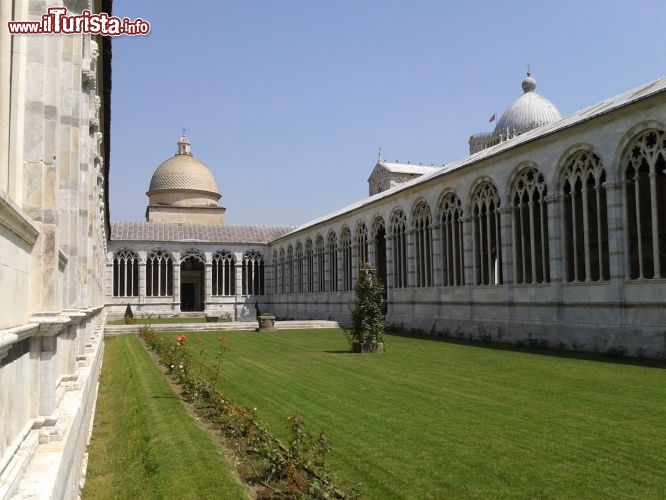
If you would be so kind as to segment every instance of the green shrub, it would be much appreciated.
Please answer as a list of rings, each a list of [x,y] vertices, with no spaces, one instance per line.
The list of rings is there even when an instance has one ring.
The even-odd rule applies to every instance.
[[[384,290],[381,281],[376,278],[375,271],[370,263],[366,263],[360,271],[355,287],[355,299],[352,306],[352,318],[353,330],[347,334],[351,343],[368,344],[375,344],[383,341],[384,331]]]

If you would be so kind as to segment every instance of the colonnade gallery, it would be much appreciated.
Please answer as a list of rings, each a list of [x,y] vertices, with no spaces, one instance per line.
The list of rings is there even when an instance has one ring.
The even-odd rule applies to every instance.
[[[210,169],[193,155],[188,137],[179,138],[176,154],[157,167],[149,185],[146,222],[113,222],[106,278],[111,313],[121,314],[129,302],[137,313],[155,315],[195,311],[252,321],[258,307],[285,319],[332,319],[348,323],[354,282],[361,267],[369,261],[386,287],[388,325],[440,334],[488,335],[498,340],[543,339],[550,344],[596,351],[617,345],[663,355],[666,315],[666,82],[663,78],[564,117],[550,101],[536,93],[536,81],[529,73],[522,83],[523,93],[504,111],[493,132],[470,136],[470,156],[440,167],[389,162],[380,157],[370,174],[368,198],[297,227],[226,225],[217,182]]]

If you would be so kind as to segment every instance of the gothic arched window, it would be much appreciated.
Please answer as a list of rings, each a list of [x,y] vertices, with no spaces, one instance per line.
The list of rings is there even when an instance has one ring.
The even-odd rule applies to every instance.
[[[154,249],[146,256],[146,295],[156,297],[169,296],[173,296],[173,261],[171,255],[163,249]]]
[[[629,279],[642,279],[661,278],[666,276],[666,131],[652,129],[641,133],[630,145],[621,162],[625,169],[626,191],[625,195],[628,227],[627,234]]]
[[[323,236],[318,235],[316,241],[317,275],[316,273],[317,283],[317,292],[326,292],[325,283],[325,249]]]
[[[139,295],[139,259],[137,254],[132,250],[126,248],[114,253],[113,262],[113,297],[130,297]]]
[[[212,258],[212,296],[226,296],[235,295],[236,291],[236,284],[235,261],[234,256],[228,250],[220,250],[215,253]]]
[[[287,250],[286,259],[286,269],[285,271],[286,275],[285,279],[286,283],[286,293],[294,293],[294,263],[293,246],[289,245]]]
[[[386,228],[384,220],[381,216],[376,216],[372,225],[372,236],[374,255],[374,262],[377,272],[377,277],[384,285],[385,299],[387,295],[387,255],[386,232]]]
[[[295,271],[296,275],[294,293],[303,293],[305,290],[304,286],[305,282],[304,265],[304,259],[303,246],[300,241],[296,244],[295,257]]]
[[[485,181],[478,186],[473,195],[471,205],[472,209],[473,231],[475,278],[475,284],[480,285],[497,285],[502,283],[501,229],[499,208],[500,204],[499,194],[492,183]]]
[[[460,199],[453,193],[449,193],[442,198],[439,209],[441,224],[442,258],[442,286],[459,286],[464,285],[464,246],[462,212],[462,205]]]
[[[342,260],[342,291],[350,291],[353,289],[352,274],[352,247],[351,232],[349,228],[345,226],[342,231],[340,241],[340,249]]]
[[[368,232],[366,224],[364,222],[360,222],[356,228],[356,243],[358,250],[358,254],[357,265],[358,269],[361,269],[365,263],[369,261],[368,244]]]
[[[588,151],[577,151],[565,162],[562,181],[563,205],[563,227],[565,250],[565,277],[568,282],[608,280],[610,275],[609,266],[608,233],[606,190],[604,184],[606,180],[606,173],[598,156]]]
[[[432,256],[432,236],[431,223],[432,219],[430,209],[426,202],[421,201],[415,207],[413,211],[413,221],[415,249],[416,279],[415,285],[418,287],[430,287],[433,283]]]
[[[408,272],[407,267],[407,252],[406,229],[406,217],[404,213],[401,209],[396,209],[393,213],[391,219],[391,224],[390,229],[393,241],[393,275],[395,288],[403,288],[408,286],[407,281]]]
[[[548,238],[548,218],[546,201],[547,189],[543,175],[535,168],[529,167],[522,170],[515,180],[512,193],[513,231],[514,239],[515,273],[516,283],[541,283],[550,281]]]
[[[249,251],[244,254],[242,261],[242,293],[247,296],[254,295],[264,295],[264,262],[263,257],[258,251]]]
[[[315,259],[312,239],[307,239],[305,247],[305,256],[307,271],[307,282],[306,293],[313,293],[315,290]]]
[[[287,286],[286,279],[285,250],[282,247],[279,252],[279,262],[278,273],[279,285],[278,287],[279,293],[286,293],[286,288]]]
[[[337,291],[338,287],[337,270],[338,270],[337,255],[337,240],[335,232],[331,231],[328,235],[327,240],[327,249],[328,271],[328,291]]]

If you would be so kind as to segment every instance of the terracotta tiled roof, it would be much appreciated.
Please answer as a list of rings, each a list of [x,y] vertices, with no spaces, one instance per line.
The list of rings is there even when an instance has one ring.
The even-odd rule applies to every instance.
[[[239,243],[259,243],[264,244],[286,234],[295,228],[291,227],[236,225],[224,225],[152,222],[111,222],[111,240],[120,241],[150,241],[173,242],[183,241],[204,242]]]

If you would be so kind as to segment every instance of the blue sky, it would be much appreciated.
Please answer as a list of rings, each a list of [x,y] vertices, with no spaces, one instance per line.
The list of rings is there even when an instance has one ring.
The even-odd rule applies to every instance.
[[[114,15],[133,19],[140,17],[152,24],[149,36],[114,38],[111,148],[110,207],[112,220],[144,220],[149,181],[157,165],[174,154],[181,129],[186,127],[194,155],[206,163],[216,176],[230,224],[298,225],[367,196],[367,179],[377,159],[378,147],[386,160],[441,165],[466,156],[470,134],[493,130],[488,120],[496,111],[498,117],[522,91],[520,85],[529,63],[538,85],[537,92],[550,99],[564,116],[666,74],[665,1],[545,1],[327,0],[147,1],[114,0]]]

